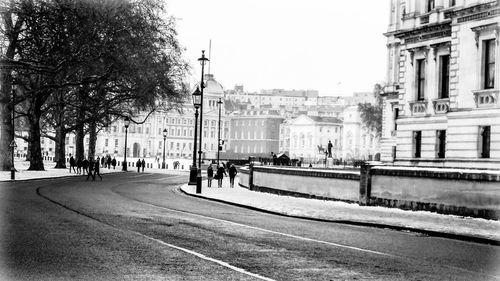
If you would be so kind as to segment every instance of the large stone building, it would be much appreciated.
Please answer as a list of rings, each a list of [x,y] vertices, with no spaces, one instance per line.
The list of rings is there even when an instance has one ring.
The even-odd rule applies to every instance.
[[[388,39],[388,53],[387,86],[383,89],[384,101],[384,113],[382,141],[382,160],[404,165],[488,168],[500,168],[500,159],[499,48],[499,32],[500,2],[488,0],[391,0],[389,29],[386,35]]]
[[[342,146],[342,120],[334,117],[321,117],[301,115],[297,118],[288,120],[281,125],[280,130],[280,144],[279,153],[288,153],[291,158],[303,158],[309,161],[318,161],[324,159],[328,143],[330,140],[333,146],[332,153],[332,157],[337,158],[341,158]]]

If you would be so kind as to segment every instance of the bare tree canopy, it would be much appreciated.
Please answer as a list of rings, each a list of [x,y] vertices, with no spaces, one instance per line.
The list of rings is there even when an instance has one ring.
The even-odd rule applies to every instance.
[[[153,110],[160,105],[166,108],[176,107],[184,101],[186,92],[185,78],[188,68],[182,57],[182,49],[179,45],[173,19],[168,17],[161,1],[151,0],[85,0],[13,0],[0,5],[2,17],[1,34],[7,44],[2,50],[0,100],[3,120],[10,120],[11,108],[11,88],[16,92],[16,116],[25,118],[29,134],[31,170],[43,170],[43,165],[40,144],[41,131],[51,130],[63,135],[90,125],[99,127],[106,126],[118,118],[131,115],[142,110]],[[2,121],[0,152],[8,155],[12,124]],[[2,170],[10,169],[10,159],[2,159]],[[60,135],[54,139],[60,142],[65,140]],[[64,142],[58,146],[64,148]]]

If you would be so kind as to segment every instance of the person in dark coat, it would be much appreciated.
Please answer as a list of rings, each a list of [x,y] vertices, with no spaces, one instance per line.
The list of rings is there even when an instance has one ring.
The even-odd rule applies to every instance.
[[[82,162],[83,174],[85,174],[83,175],[88,174],[89,161],[86,159],[85,158]]]
[[[111,163],[113,167],[113,169],[115,169],[117,162],[115,158],[113,158],[111,162]]]
[[[100,174],[100,165],[99,156],[95,162],[94,169],[93,181],[95,181],[96,174],[98,177],[99,175],[101,182],[102,180],[102,176]]]
[[[141,164],[142,170],[143,173],[144,171],[144,170],[146,163],[143,157]]]
[[[214,171],[212,165],[213,164],[210,164],[207,169],[207,175],[208,183],[208,187],[211,187],[212,179],[213,179]]]
[[[106,162],[106,164],[109,170],[111,167],[111,157],[108,155]]]
[[[234,180],[238,172],[237,169],[234,164],[231,164],[229,168],[230,185],[231,188],[234,188]]]
[[[76,164],[74,157],[70,154],[70,159],[69,161],[70,165],[69,172],[71,173],[72,168],[73,170],[76,174],[76,168],[75,170]]]
[[[222,187],[222,183],[224,175],[226,175],[227,177],[227,175],[223,166],[218,166],[216,175],[218,180],[218,187],[220,188]]]
[[[137,172],[140,172],[141,165],[141,161],[139,158],[136,163],[137,168]]]
[[[89,158],[88,165],[89,165],[88,168],[88,174],[86,180],[90,179],[88,178],[91,177],[92,177],[93,180],[95,180],[95,177],[93,173],[94,166],[94,162],[92,158]]]
[[[100,160],[101,167],[105,167],[105,160],[103,156]],[[99,156],[98,159],[99,161]]]
[[[330,140],[329,140],[327,148],[328,150],[328,157],[331,158],[332,156],[332,148],[333,146]]]
[[[80,157],[77,161],[76,165],[77,167],[77,174],[81,174],[82,172],[82,160]]]

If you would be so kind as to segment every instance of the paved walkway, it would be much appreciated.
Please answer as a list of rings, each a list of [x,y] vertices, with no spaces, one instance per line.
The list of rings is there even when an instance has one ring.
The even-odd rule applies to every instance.
[[[213,181],[212,188],[208,188],[207,181],[203,181],[201,194],[196,194],[196,186],[185,185],[181,186],[181,190],[190,195],[252,208],[274,213],[297,217],[302,217],[353,224],[392,228],[397,230],[416,231],[430,235],[500,245],[500,221],[440,214],[424,211],[409,211],[393,208],[364,206],[336,201],[327,201],[278,195],[253,191],[238,186],[236,178],[235,188],[229,188],[229,178],[224,178],[223,188],[216,188],[217,182]]]

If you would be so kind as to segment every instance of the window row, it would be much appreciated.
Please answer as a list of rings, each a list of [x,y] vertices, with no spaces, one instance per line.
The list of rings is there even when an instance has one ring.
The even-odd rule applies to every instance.
[[[478,158],[490,158],[490,150],[491,130],[491,126],[480,126],[478,133]],[[441,159],[446,158],[446,130],[437,130],[435,137],[436,141],[435,152],[435,157]],[[412,154],[413,158],[421,158],[422,144],[422,131],[413,131],[412,142]]]

